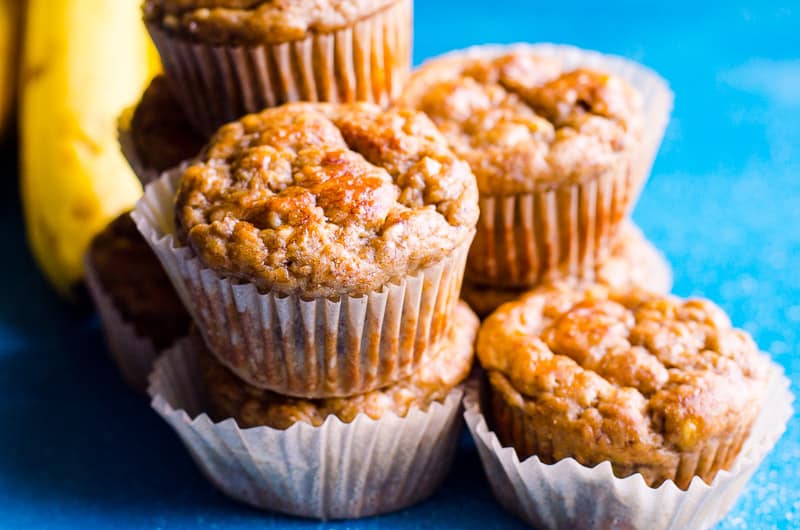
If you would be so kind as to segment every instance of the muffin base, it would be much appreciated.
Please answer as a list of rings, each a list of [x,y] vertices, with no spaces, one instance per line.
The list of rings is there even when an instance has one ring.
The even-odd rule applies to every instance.
[[[536,528],[606,528],[703,529],[714,525],[729,511],[749,479],[783,433],[793,413],[792,404],[794,397],[789,389],[790,383],[779,364],[771,363],[772,372],[764,405],[731,469],[719,471],[710,486],[698,477],[693,479],[686,490],[679,489],[673,481],[666,481],[657,488],[650,488],[639,473],[621,479],[614,475],[610,462],[604,462],[594,467],[583,466],[572,458],[565,458],[553,464],[544,464],[536,455],[521,460],[516,450],[501,443],[496,433],[490,429],[483,411],[486,402],[480,377],[470,380],[465,391],[465,420],[476,444],[487,477],[498,501],[508,510]]]
[[[152,340],[137,333],[133,324],[125,320],[113,301],[112,297],[103,287],[89,259],[85,259],[85,279],[87,287],[97,309],[101,322],[107,347],[122,377],[131,388],[142,394],[147,394],[147,380],[152,368],[153,363],[158,357],[159,353]]]
[[[258,508],[318,519],[360,518],[399,510],[430,496],[440,485],[452,464],[461,428],[459,413],[463,392],[459,386],[449,393],[444,402],[434,402],[424,411],[414,408],[403,418],[391,413],[376,421],[360,413],[353,422],[345,424],[332,415],[319,428],[300,422],[285,430],[262,427],[240,429],[232,418],[215,424],[205,413],[201,374],[190,341],[181,341],[158,361],[151,376],[149,392],[152,398],[152,406],[175,430],[201,470],[216,487],[232,498]]]
[[[175,94],[187,115],[200,131],[211,133],[220,125],[250,113],[291,101],[319,101],[340,102],[365,101],[385,105],[401,89],[409,74],[411,62],[413,4],[411,0],[399,0],[385,8],[344,28],[327,33],[310,32],[303,40],[257,46],[213,46],[190,41],[170,35],[156,23],[147,24]]]
[[[205,267],[189,248],[178,245],[174,235],[174,195],[183,168],[176,168],[148,185],[132,215],[139,229],[158,257],[201,331],[211,352],[234,373],[254,386],[286,395],[311,398],[334,397],[363,393],[388,385],[412,374],[446,337],[459,296],[470,238],[444,259],[399,282],[361,296],[340,296],[338,300],[323,298],[307,300],[298,295],[285,296],[272,293],[259,293],[254,284],[238,284]]]

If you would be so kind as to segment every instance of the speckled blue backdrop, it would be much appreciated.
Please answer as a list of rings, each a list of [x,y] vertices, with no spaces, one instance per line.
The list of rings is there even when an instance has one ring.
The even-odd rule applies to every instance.
[[[416,4],[416,61],[449,49],[483,42],[544,41],[564,42],[628,56],[661,71],[676,92],[676,109],[650,182],[634,215],[637,221],[673,262],[678,295],[705,295],[715,300],[788,370],[797,393],[800,383],[800,359],[797,352],[800,298],[800,6],[770,2],[698,2],[576,1],[572,2],[419,0]],[[394,515],[364,521],[324,524],[262,514],[226,500],[204,480],[165,423],[153,414],[146,403],[124,387],[106,356],[95,317],[60,303],[38,276],[24,243],[12,160],[6,153],[0,199],[0,239],[3,243],[0,276],[6,281],[0,291],[0,527],[105,528],[482,528],[515,528],[520,525],[496,506],[486,485],[475,453],[466,439],[452,475],[440,493],[426,503]],[[796,416],[782,440],[757,473],[721,528],[800,528],[800,426]]]

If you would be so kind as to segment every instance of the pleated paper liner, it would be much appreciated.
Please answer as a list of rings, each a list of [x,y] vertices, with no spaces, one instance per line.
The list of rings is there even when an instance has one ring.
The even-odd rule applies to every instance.
[[[96,307],[101,321],[108,350],[124,380],[135,390],[140,393],[145,394],[147,390],[147,379],[152,369],[152,365],[159,353],[154,343],[150,338],[138,334],[133,324],[125,319],[114,303],[109,293],[104,289],[90,260],[85,259],[85,279],[87,287]]]
[[[376,421],[361,413],[352,423],[344,423],[334,416],[329,416],[319,428],[300,421],[286,430],[263,427],[240,429],[232,418],[216,423],[204,411],[204,395],[197,358],[188,338],[165,353],[156,364],[150,382],[151,405],[175,430],[201,470],[216,487],[232,498],[258,508],[305,517],[324,519],[358,518],[395,511],[412,505],[430,496],[440,486],[452,463],[461,429],[460,402],[464,392],[459,388],[452,390],[442,403],[434,402],[424,411],[414,407],[404,418],[390,413]]]
[[[671,267],[665,258],[631,221],[626,221],[618,236],[623,240],[612,245],[612,254],[594,269],[586,272],[588,276],[572,278],[577,282],[592,281],[616,288],[627,288],[632,287],[641,288],[655,293],[668,294],[672,287],[672,272]],[[504,288],[475,285],[466,280],[462,286],[461,296],[481,318],[486,317],[501,305],[519,297],[530,288]]]
[[[668,480],[655,489],[648,486],[640,473],[623,478],[616,478],[608,461],[591,468],[582,465],[572,458],[565,458],[553,464],[542,463],[536,455],[520,461],[515,448],[502,446],[496,433],[490,429],[481,410],[481,383],[479,378],[470,379],[465,392],[465,419],[477,446],[486,476],[497,499],[505,508],[536,528],[624,528],[654,530],[666,529],[689,530],[709,528],[721,520],[733,505],[747,482],[783,433],[793,412],[792,405],[794,398],[789,389],[790,383],[780,366],[772,363],[772,373],[765,402],[741,450],[729,470],[719,470],[710,486],[696,476],[686,490],[679,489],[674,482]]]
[[[215,46],[189,41],[170,35],[155,23],[148,23],[148,29],[158,49],[166,73],[176,96],[190,118],[199,130],[210,133],[222,124],[250,113],[291,101],[319,101],[340,102],[363,101],[385,104],[402,88],[410,72],[412,37],[412,0],[399,0],[387,7],[346,27],[327,33],[309,32],[305,39],[282,43],[253,46]]]
[[[643,101],[643,135],[638,148],[600,177],[581,179],[528,193],[508,196],[483,196],[480,203],[481,215],[475,242],[468,261],[467,279],[477,285],[500,287],[530,287],[542,282],[586,274],[607,256],[609,243],[615,235],[622,220],[630,213],[649,174],[668,121],[672,106],[672,94],[664,80],[648,68],[626,59],[567,46],[548,44],[518,44],[507,46],[479,46],[447,54],[433,60],[450,58],[491,57],[517,50],[525,51],[558,59],[567,71],[579,67],[587,67],[615,74],[628,82],[641,93]]]
[[[620,224],[627,215],[631,204],[633,184],[629,163],[621,159],[619,164],[598,178],[524,194],[504,196],[481,196],[479,200],[480,214],[475,241],[469,255],[466,276],[471,283],[497,287],[526,287],[563,278],[588,276],[597,264],[607,258],[611,242],[616,238]]]
[[[178,169],[167,173],[147,187],[132,215],[139,229],[160,260],[215,356],[241,378],[255,386],[286,395],[314,398],[352,395],[380,388],[408,376],[426,360],[448,333],[452,314],[459,297],[470,238],[448,256],[414,275],[362,296],[342,296],[337,300],[322,298],[307,300],[298,295],[283,296],[270,293],[259,293],[254,285],[236,283],[205,267],[189,248],[178,245],[174,235],[174,195],[182,170]]]

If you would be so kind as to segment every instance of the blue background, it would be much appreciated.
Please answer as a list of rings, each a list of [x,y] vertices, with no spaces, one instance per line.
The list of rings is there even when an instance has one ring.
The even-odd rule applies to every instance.
[[[627,56],[653,67],[669,80],[676,95],[676,108],[650,182],[635,213],[636,220],[673,263],[678,295],[704,295],[716,301],[788,370],[796,394],[800,388],[800,359],[796,351],[800,314],[800,6],[763,2],[757,6],[734,3],[606,1],[536,2],[527,0],[459,1],[420,0],[416,6],[415,60],[480,42],[559,41]],[[343,528],[414,527],[514,528],[519,525],[493,502],[474,451],[466,440],[449,481],[433,499],[410,510],[377,519],[330,524],[266,515],[230,502],[214,490],[197,471],[172,431],[151,411],[147,403],[126,389],[104,351],[97,320],[90,312],[62,304],[39,277],[24,241],[10,146],[4,148],[5,181],[0,186],[0,239],[4,246],[0,272],[6,281],[0,293],[0,527],[107,528],[143,527],[270,528]],[[796,414],[786,434],[755,476],[721,528],[800,528],[800,429]]]

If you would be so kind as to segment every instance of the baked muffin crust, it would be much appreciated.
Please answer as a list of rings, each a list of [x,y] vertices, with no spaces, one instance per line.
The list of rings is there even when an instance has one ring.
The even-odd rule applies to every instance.
[[[132,116],[130,128],[136,151],[145,168],[163,172],[197,155],[203,147],[207,138],[195,131],[187,119],[182,109],[174,97],[164,75],[155,77],[144,93]]]
[[[424,111],[446,136],[456,154],[469,163],[476,176],[480,193],[488,195],[505,195],[525,193],[598,176],[625,162],[640,140],[642,104],[639,93],[621,78],[585,68],[566,72],[557,61],[525,50],[516,50],[500,54],[475,53],[431,60],[413,74],[408,86],[399,100],[399,104]]]
[[[301,39],[309,32],[328,33],[368,16],[391,4],[394,0],[146,0],[144,4],[145,20],[156,22],[169,31],[188,39],[203,41],[208,44],[243,44],[278,43]]]
[[[352,422],[360,412],[373,419],[378,419],[388,413],[393,413],[403,417],[415,406],[423,410],[435,401],[442,401],[452,389],[466,378],[471,368],[473,356],[473,345],[478,326],[478,320],[465,303],[461,302],[457,306],[453,317],[454,322],[448,337],[439,347],[439,353],[428,363],[420,367],[413,375],[390,386],[364,394],[343,398],[331,398],[314,400],[286,397],[248,385],[237,378],[207,353],[200,358],[206,380],[207,396],[212,413],[220,420],[232,417],[244,428],[266,425],[278,429],[285,429],[300,421],[316,426],[321,425],[329,415],[334,415],[346,423]]]
[[[737,433],[747,432],[761,405],[768,366],[746,332],[732,328],[728,317],[713,303],[703,300],[685,300],[638,291],[616,292],[597,286],[581,290],[553,286],[533,291],[519,300],[503,305],[482,325],[477,344],[479,360],[487,371],[494,398],[524,410],[527,418],[536,418],[535,429],[540,440],[558,440],[544,460],[556,460],[570,456],[589,466],[608,460],[619,477],[640,471],[652,487],[679,474],[678,487],[686,488],[691,479],[676,470],[682,455],[737,439]],[[708,462],[701,478],[710,482],[717,470]],[[738,446],[732,454],[718,455],[721,464],[734,459]]]
[[[190,325],[190,318],[156,256],[139,232],[127,211],[118,217],[93,239],[88,252],[88,258],[95,271],[101,285],[109,294],[124,319],[132,324],[138,335],[150,338],[157,349],[165,348],[188,332]]]
[[[438,131],[422,113],[396,109],[384,110],[367,103],[343,105],[294,103],[247,116],[218,130],[198,161],[183,173],[176,201],[178,236],[192,247],[206,265],[225,276],[252,282],[261,290],[282,293],[299,292],[308,297],[329,297],[343,294],[358,295],[378,289],[439,261],[472,237],[478,214],[476,182],[467,165],[455,157]]]

